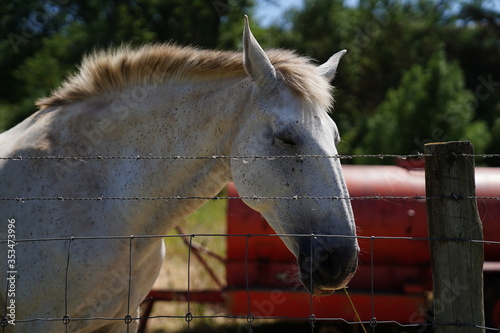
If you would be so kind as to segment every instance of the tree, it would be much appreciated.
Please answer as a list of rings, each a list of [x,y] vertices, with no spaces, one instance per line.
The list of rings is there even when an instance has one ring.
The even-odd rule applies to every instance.
[[[472,92],[466,89],[462,69],[455,63],[448,63],[442,50],[435,54],[425,66],[419,65],[414,65],[404,73],[401,82],[397,88],[389,89],[384,100],[377,108],[373,116],[368,119],[367,126],[367,133],[364,138],[363,145],[356,150],[360,153],[370,154],[385,153],[393,154],[406,153],[422,153],[424,144],[429,142],[459,140],[471,140],[479,154],[483,152],[491,139],[486,122],[479,120],[474,120],[474,96]]]

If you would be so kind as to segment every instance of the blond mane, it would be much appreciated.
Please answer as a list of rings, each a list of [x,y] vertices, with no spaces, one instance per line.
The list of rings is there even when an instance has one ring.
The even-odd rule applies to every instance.
[[[78,72],[67,78],[50,96],[36,100],[36,105],[42,108],[69,104],[134,85],[149,84],[156,84],[170,80],[182,81],[216,79],[247,76],[243,63],[243,57],[241,53],[236,52],[201,50],[191,47],[181,47],[169,44],[149,44],[136,49],[126,46],[113,50],[95,52],[84,58]],[[297,94],[308,101],[316,103],[325,108],[329,108],[332,103],[331,87],[327,80],[318,74],[315,67],[308,58],[297,56],[294,52],[283,50],[271,50],[267,52],[272,63],[287,85]]]

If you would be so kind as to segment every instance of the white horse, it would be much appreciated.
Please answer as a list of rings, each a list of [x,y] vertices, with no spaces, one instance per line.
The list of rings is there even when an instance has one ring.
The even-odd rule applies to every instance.
[[[302,199],[298,200],[256,199],[252,197],[348,197],[339,160],[335,158],[198,158],[187,159],[105,158],[113,156],[184,156],[199,157],[224,156],[336,155],[339,132],[327,112],[332,103],[330,80],[334,77],[339,60],[346,51],[340,51],[319,67],[292,52],[280,50],[264,52],[251,33],[246,18],[243,39],[244,53],[209,51],[170,45],[150,45],[134,50],[128,47],[87,56],[76,74],[68,78],[52,95],[37,101],[40,111],[0,136],[0,160],[2,238],[0,250],[0,309],[6,309],[5,332],[123,332],[136,330],[138,308],[157,278],[164,255],[162,238],[119,238],[115,236],[164,234],[206,202],[202,198],[214,197],[229,181],[234,181],[240,195],[249,197],[246,203],[263,214],[277,233],[293,235],[282,239],[298,259],[301,280],[311,293],[322,296],[346,285],[357,267],[358,247],[353,216],[349,200]],[[163,198],[176,196],[198,198],[185,200],[119,200],[136,197]],[[23,159],[19,157],[76,156],[82,159]],[[12,233],[18,241],[12,253],[6,240]],[[342,235],[338,237],[315,237],[311,234]],[[7,263],[12,264],[16,273],[7,273]],[[15,260],[7,262],[7,255],[15,252]]]

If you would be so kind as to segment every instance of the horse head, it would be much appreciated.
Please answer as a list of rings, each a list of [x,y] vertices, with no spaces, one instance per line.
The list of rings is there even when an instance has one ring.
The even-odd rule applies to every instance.
[[[339,159],[331,156],[337,156],[336,146],[340,139],[338,128],[327,112],[332,102],[330,80],[334,77],[338,63],[345,51],[339,52],[318,68],[307,61],[286,64],[276,63],[265,53],[252,34],[246,18],[243,38],[244,54],[244,65],[253,86],[249,103],[245,106],[245,110],[239,131],[232,145],[232,154],[240,156],[256,156],[256,158],[237,159],[231,162],[232,177],[240,196],[252,198],[245,201],[248,205],[262,214],[277,233],[290,236],[282,236],[283,241],[297,259],[300,270],[300,279],[309,292],[318,295],[329,294],[347,284],[357,267],[359,249],[357,241],[353,214]]]

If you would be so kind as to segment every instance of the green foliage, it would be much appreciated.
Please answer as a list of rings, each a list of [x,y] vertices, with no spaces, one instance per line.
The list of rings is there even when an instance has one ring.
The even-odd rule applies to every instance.
[[[431,142],[469,139],[476,146],[476,152],[482,153],[491,139],[484,121],[473,121],[474,115],[474,96],[472,92],[464,88],[464,80],[462,71],[456,63],[448,63],[443,52],[437,52],[428,62],[425,66],[414,65],[404,73],[400,84],[394,89],[389,89],[384,100],[377,108],[373,116],[367,120],[367,133],[364,138],[362,148],[358,149],[360,153],[374,154],[379,153],[390,153],[397,154],[402,152],[411,153],[423,152],[423,144]]]

